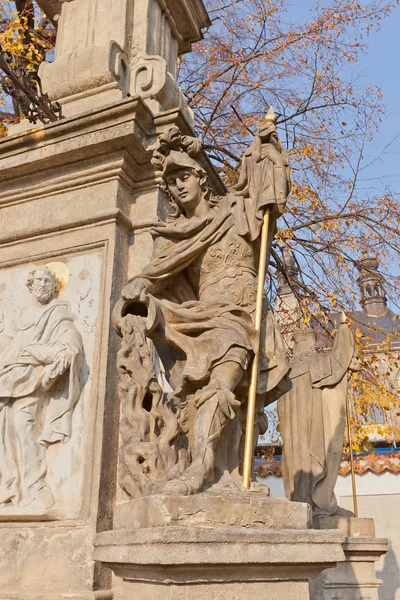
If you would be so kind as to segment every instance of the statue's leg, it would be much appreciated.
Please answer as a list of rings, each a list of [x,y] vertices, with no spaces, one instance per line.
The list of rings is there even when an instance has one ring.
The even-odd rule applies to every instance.
[[[34,500],[39,500],[45,510],[54,504],[54,498],[49,487],[46,483],[45,478],[47,471],[46,459],[44,446],[39,442],[40,428],[40,417],[43,407],[44,398],[39,394],[35,397],[26,397],[16,400],[13,406],[13,413],[14,426],[19,446],[21,459],[20,470],[20,476],[22,497],[19,506],[26,506]]]
[[[243,376],[244,370],[238,362],[228,361],[213,368],[209,384],[200,390],[195,396],[195,403],[198,410],[194,423],[194,454],[192,463],[182,476],[166,483],[165,492],[187,495],[194,494],[200,491],[204,485],[212,479],[214,467],[214,458],[215,450],[224,427],[229,419],[235,418],[235,410],[240,404],[235,398],[233,392]]]

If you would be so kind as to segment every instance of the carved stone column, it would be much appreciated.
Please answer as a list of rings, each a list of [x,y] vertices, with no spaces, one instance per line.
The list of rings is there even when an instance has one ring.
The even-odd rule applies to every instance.
[[[52,100],[58,100],[63,107],[63,114],[68,116],[106,105],[130,96],[139,95],[144,98],[154,113],[173,108],[186,108],[184,99],[176,81],[178,55],[190,51],[192,42],[202,38],[201,30],[210,24],[202,1],[188,2],[184,0],[143,0],[136,2],[125,0],[50,0],[42,0],[38,3],[58,22],[57,42],[54,61],[41,64],[40,73],[44,88]]]

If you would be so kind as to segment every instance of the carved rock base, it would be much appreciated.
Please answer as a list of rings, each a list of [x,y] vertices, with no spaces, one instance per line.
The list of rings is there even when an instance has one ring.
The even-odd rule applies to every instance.
[[[310,594],[311,600],[353,600],[358,599],[379,600],[379,588],[382,581],[376,578],[375,563],[388,549],[388,541],[383,538],[375,538],[374,519],[347,517],[329,517],[321,516],[314,519],[314,528],[323,530],[340,529],[346,536],[343,546],[345,561],[332,568],[325,571],[315,580],[310,583]]]
[[[162,597],[166,600],[251,600],[261,596],[270,600],[309,600],[308,579],[317,576],[322,570],[343,559],[342,543],[343,535],[338,531],[288,530],[277,531],[236,528],[202,528],[169,526],[128,530],[121,529],[101,533],[96,536],[94,558],[112,569],[117,576],[123,579],[123,600],[157,600]]]
[[[208,492],[192,496],[184,496],[158,495],[138,498],[117,507],[114,519],[114,528],[140,528],[170,526],[201,527],[243,527],[255,529],[307,529],[311,523],[311,509],[308,504],[291,502],[281,498],[272,498],[256,492],[250,492],[243,494]]]

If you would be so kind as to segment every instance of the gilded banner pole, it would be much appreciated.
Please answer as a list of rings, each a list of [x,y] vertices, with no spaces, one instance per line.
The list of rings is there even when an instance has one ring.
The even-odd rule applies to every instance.
[[[260,349],[260,336],[263,308],[263,298],[265,281],[267,266],[267,259],[269,256],[269,248],[271,243],[272,231],[270,220],[270,209],[267,207],[264,213],[261,237],[256,304],[255,319],[254,324],[258,337],[257,349],[254,355],[252,363],[248,400],[245,438],[243,471],[243,486],[249,490],[251,481],[253,458],[254,430],[259,365]],[[271,107],[266,116],[265,123],[271,122],[275,124],[275,113]]]

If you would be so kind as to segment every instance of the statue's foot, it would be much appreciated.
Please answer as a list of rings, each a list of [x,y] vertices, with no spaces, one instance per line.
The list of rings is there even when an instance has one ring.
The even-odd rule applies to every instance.
[[[48,485],[46,485],[39,490],[35,495],[34,503],[37,507],[42,508],[46,510],[50,509],[55,503],[55,499]]]

